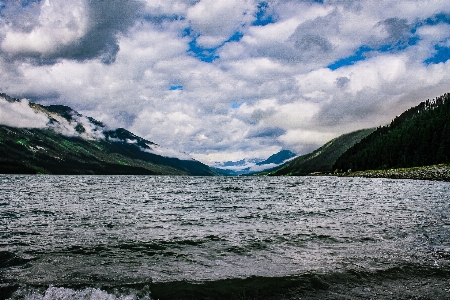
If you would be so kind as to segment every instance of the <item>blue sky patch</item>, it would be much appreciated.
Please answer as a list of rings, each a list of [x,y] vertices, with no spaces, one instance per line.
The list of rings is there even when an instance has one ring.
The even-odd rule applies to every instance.
[[[432,17],[423,20],[418,22],[412,27],[411,32],[411,33],[415,34],[418,28],[419,28],[423,26],[434,26],[439,24],[442,23],[450,24],[450,14],[449,14],[439,13],[441,14],[437,14]]]
[[[238,102],[240,103],[237,102],[232,104],[231,105],[230,107],[234,109],[236,109],[240,107],[241,105],[242,107],[243,102]]]
[[[215,52],[220,48],[227,43],[240,41],[244,35],[240,32],[235,32],[231,37],[220,45],[216,47],[208,48],[202,47],[197,44],[197,40],[198,36],[193,39],[193,40],[189,42],[189,48],[188,52],[194,55],[198,59],[204,62],[212,63],[212,62],[221,57]],[[183,36],[188,36],[192,34],[191,28],[186,28],[183,32]]]
[[[198,45],[197,44],[197,38],[195,38],[190,42],[189,43],[189,48],[188,52],[193,54],[196,58],[202,61],[210,63],[219,58],[219,56],[215,53],[218,48],[219,47],[211,48],[204,48]]]
[[[368,46],[363,46],[359,47],[355,54],[338,60],[327,66],[327,67],[333,71],[341,67],[346,66],[352,65],[359,61],[365,60],[367,57],[367,53],[372,51],[383,52],[391,52],[400,51],[412,46],[416,45],[420,39],[418,36],[412,36],[405,40],[400,40],[394,43],[386,44],[382,45],[377,48],[373,48]]]
[[[366,46],[361,46],[356,52],[354,55],[344,58],[340,59],[329,65],[326,67],[334,71],[335,70],[341,67],[355,64],[356,62],[361,61],[366,59],[365,53],[374,50],[373,48]]]
[[[181,85],[174,85],[170,86],[169,90],[173,91],[178,90],[183,90],[183,86]]]
[[[435,16],[425,19],[424,21],[419,24],[421,25],[436,25],[440,23],[445,23],[450,24],[450,15],[442,13],[438,14],[435,15]]]
[[[23,6],[21,7],[26,7],[32,3],[39,2],[42,0],[23,0],[21,4]]]
[[[221,45],[222,47],[225,43],[232,42],[236,42],[241,40],[243,36],[244,35],[240,32],[235,32],[230,38]]]
[[[372,50],[376,50],[380,52],[389,52],[400,51],[412,46],[416,45],[420,39],[418,36],[412,36],[405,40],[400,40],[394,43],[388,44],[383,45],[378,48]]]
[[[450,47],[440,46],[441,45],[436,45],[435,48],[436,52],[434,56],[431,57],[424,61],[425,64],[437,64],[442,62],[444,63],[448,60],[450,59]]]
[[[418,22],[411,27],[408,34],[397,37],[397,40],[389,41],[382,45],[377,47],[363,46],[359,47],[353,55],[338,60],[327,66],[330,70],[335,70],[341,67],[355,64],[356,62],[364,60],[367,58],[367,52],[375,51],[377,52],[386,53],[400,51],[404,50],[411,46],[417,45],[421,38],[417,34],[418,27],[427,26],[433,26],[442,23],[450,24],[450,14],[437,14],[431,17]],[[449,59],[448,47],[435,46],[436,54],[425,61],[426,64],[444,62]]]
[[[264,26],[268,24],[275,23],[275,19],[273,15],[272,14],[268,12],[269,6],[270,5],[266,2],[260,2],[258,5],[258,10],[255,15],[256,19],[252,24],[254,26]]]

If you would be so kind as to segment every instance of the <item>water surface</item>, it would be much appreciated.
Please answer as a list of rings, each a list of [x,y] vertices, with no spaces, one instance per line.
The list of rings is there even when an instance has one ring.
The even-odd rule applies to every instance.
[[[239,298],[285,298],[301,296],[313,298],[320,294],[331,299],[359,295],[373,296],[371,292],[399,293],[386,280],[404,284],[426,281],[438,292],[435,297],[450,298],[450,286],[446,287],[450,272],[450,183],[441,182],[401,180],[324,177],[204,177],[140,176],[22,176],[0,175],[0,298],[27,299],[89,299],[93,297],[106,299]],[[413,294],[430,293],[425,289],[416,289]],[[368,291],[363,285],[371,285]]]

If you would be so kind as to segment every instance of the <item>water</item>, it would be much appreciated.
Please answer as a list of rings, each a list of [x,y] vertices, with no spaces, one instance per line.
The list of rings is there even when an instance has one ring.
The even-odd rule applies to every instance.
[[[425,181],[324,177],[186,177],[158,176],[22,176],[0,175],[0,299],[292,299],[356,299],[360,298],[395,299],[422,297],[433,299],[450,299],[450,183]]]

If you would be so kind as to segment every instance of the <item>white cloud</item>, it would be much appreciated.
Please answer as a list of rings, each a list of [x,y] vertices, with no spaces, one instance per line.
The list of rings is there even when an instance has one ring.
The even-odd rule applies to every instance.
[[[0,22],[0,91],[16,97],[26,97],[39,103],[67,105],[112,127],[124,127],[134,133],[163,146],[191,154],[194,158],[209,162],[267,157],[285,147],[303,155],[332,138],[353,130],[386,124],[396,115],[421,101],[450,91],[450,62],[427,65],[424,61],[436,54],[436,45],[449,47],[450,43],[450,25],[445,22],[423,22],[428,18],[433,21],[438,13],[449,13],[448,5],[442,1],[327,1],[323,5],[306,1],[268,1],[274,22],[263,26],[252,26],[257,8],[256,1],[171,0],[167,1],[114,1],[114,5],[103,6],[97,2],[65,2],[50,0],[50,6],[45,6],[45,2],[33,4],[27,11],[26,21],[8,7],[4,9],[6,19]],[[210,64],[200,60],[190,50],[189,44],[197,34],[197,44],[202,47],[217,47],[229,39],[237,30],[243,34],[242,39],[225,44],[214,53],[220,57]],[[331,70],[327,66],[341,59],[353,56],[361,46],[373,47],[373,52],[366,51],[351,65]],[[392,50],[378,51],[382,45],[392,45]],[[46,56],[46,61],[32,60],[37,56]],[[407,45],[412,36],[417,40]],[[397,42],[407,46],[394,47]]]
[[[28,128],[45,128],[49,120],[47,116],[43,113],[38,110],[33,108],[29,106],[29,102],[24,99],[20,101],[16,102],[9,102],[4,98],[0,96],[0,124],[13,127]]]
[[[72,2],[53,0],[46,0],[41,7],[37,26],[33,28],[30,32],[18,31],[14,29],[8,30],[1,44],[2,50],[15,55],[22,53],[41,54],[46,54],[59,51],[61,47],[67,46],[75,42],[85,34],[88,26],[88,20],[86,12],[86,7],[83,1]]]
[[[322,145],[336,137],[336,135],[334,132],[312,131],[302,129],[294,130],[290,130],[284,135],[280,137],[280,140],[289,145],[294,146],[302,150],[311,150],[311,145],[315,145],[319,144]]]
[[[197,43],[206,48],[211,48],[219,45],[230,38],[236,31],[240,31],[245,24],[252,20],[255,7],[253,2],[249,0],[229,0],[225,1],[205,0],[201,0],[193,6],[188,9],[187,16],[191,26],[201,36],[197,39]]]
[[[89,140],[104,139],[103,131],[105,128],[101,126],[94,124],[85,116],[72,113],[71,120],[67,120],[59,115],[60,114],[50,113],[49,117],[53,118],[52,123],[47,124],[47,127],[66,136],[74,136]]]
[[[191,5],[195,4],[196,0],[185,1],[175,0],[145,0],[146,6],[146,11],[154,15],[174,15],[172,14],[181,15],[185,15],[187,10]]]
[[[241,160],[245,157],[254,158],[262,158],[266,159],[273,154],[279,152],[282,148],[278,146],[269,146],[262,149],[247,150],[245,151],[239,149],[228,151],[224,150],[220,151],[206,151],[203,153],[193,153],[191,154],[195,159],[203,162],[209,165],[215,165],[216,162],[237,161]],[[242,167],[237,168],[242,170]]]

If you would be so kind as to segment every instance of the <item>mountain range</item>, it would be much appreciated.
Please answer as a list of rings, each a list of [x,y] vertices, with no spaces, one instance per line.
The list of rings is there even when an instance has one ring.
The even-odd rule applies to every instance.
[[[381,170],[391,168],[416,167],[450,163],[450,94],[445,94],[433,100],[427,100],[412,108],[395,118],[388,125],[370,129],[364,129],[341,135],[309,154],[298,156],[290,150],[283,150],[265,159],[247,159],[217,163],[211,167],[195,160],[188,155],[166,148],[138,136],[123,128],[109,128],[102,123],[92,118],[84,116],[67,106],[57,105],[46,106],[13,98],[0,92],[0,173],[35,174],[142,174],[181,175],[303,175],[331,173],[347,171]]]
[[[204,176],[217,175],[211,168],[193,159],[186,154],[177,152],[163,147],[137,136],[125,129],[121,128],[110,129],[100,122],[92,118],[84,116],[67,106],[57,105],[45,106],[13,98],[0,93],[0,118],[5,125],[0,125],[0,173],[45,174],[125,174],[200,175]],[[26,124],[17,123],[24,119]]]
[[[264,160],[255,158],[251,159],[244,159],[237,161],[217,162],[213,168],[216,172],[222,175],[230,176],[247,175],[254,174],[268,169],[272,169],[277,167],[285,163],[297,155],[293,152],[289,150],[281,150]]]

